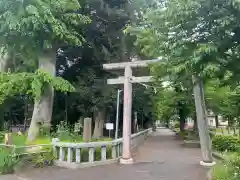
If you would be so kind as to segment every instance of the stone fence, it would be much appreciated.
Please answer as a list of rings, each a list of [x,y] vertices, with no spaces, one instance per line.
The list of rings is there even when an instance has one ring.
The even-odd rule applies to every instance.
[[[72,169],[87,167],[102,165],[106,164],[115,163],[118,161],[122,154],[122,147],[123,139],[122,138],[111,141],[101,142],[78,143],[73,143],[61,142],[54,138],[52,143],[54,155],[57,160],[53,163],[57,166],[69,168],[74,168]],[[132,150],[136,148],[143,143],[146,138],[152,133],[152,128],[145,130],[132,135],[131,136],[131,148]]]

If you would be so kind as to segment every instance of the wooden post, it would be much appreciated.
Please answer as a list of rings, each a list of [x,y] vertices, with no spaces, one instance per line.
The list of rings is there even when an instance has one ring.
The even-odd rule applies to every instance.
[[[211,166],[215,164],[213,161],[211,145],[211,141],[208,130],[208,126],[206,112],[205,102],[204,97],[203,86],[202,82],[200,78],[196,76],[194,76],[192,77],[193,83],[193,87],[195,103],[197,118],[197,120],[199,132],[200,141],[202,154],[202,162],[201,160],[200,164],[206,166]]]

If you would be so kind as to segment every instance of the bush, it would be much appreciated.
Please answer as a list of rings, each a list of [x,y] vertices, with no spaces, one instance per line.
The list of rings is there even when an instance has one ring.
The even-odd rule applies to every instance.
[[[212,145],[214,149],[220,152],[228,151],[233,152],[237,151],[240,145],[240,141],[237,137],[231,136],[217,135],[212,138]]]
[[[178,121],[174,122],[174,128],[180,128],[180,123],[181,122]]]
[[[5,174],[13,172],[13,168],[15,164],[16,163],[14,158],[12,158],[13,150],[13,148],[9,147],[5,148],[7,147],[0,147],[0,174]]]

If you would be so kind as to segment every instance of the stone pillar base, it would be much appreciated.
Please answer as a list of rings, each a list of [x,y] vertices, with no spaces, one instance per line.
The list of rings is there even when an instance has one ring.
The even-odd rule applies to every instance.
[[[120,160],[120,164],[127,165],[133,164],[133,159],[132,158],[126,159],[121,158]]]
[[[215,163],[217,162],[212,161],[214,162],[208,162],[200,161],[200,165],[207,167],[211,167],[217,164]]]

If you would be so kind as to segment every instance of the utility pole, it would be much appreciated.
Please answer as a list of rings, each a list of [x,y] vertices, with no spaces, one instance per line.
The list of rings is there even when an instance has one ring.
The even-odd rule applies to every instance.
[[[120,93],[123,91],[118,89],[117,96],[117,105],[116,114],[116,118],[115,133],[115,139],[119,138],[118,137],[119,122],[119,111],[120,97]]]

